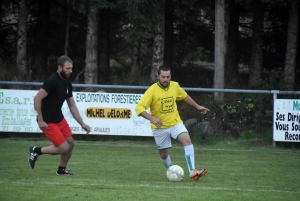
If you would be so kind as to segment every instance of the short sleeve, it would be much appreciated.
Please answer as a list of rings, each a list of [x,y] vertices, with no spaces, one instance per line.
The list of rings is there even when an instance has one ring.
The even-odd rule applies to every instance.
[[[187,97],[187,93],[186,92],[183,88],[182,89],[178,83],[178,93],[176,99],[177,100],[182,100]]]
[[[42,87],[47,93],[49,93],[55,88],[56,84],[55,82],[54,82],[49,78],[45,80]]]

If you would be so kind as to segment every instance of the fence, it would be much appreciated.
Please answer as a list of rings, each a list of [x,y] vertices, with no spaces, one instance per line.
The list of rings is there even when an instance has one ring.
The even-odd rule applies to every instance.
[[[201,92],[210,92],[233,93],[244,93],[248,94],[252,93],[259,94],[269,94],[273,96],[273,112],[277,111],[280,108],[275,108],[275,103],[278,94],[293,95],[300,95],[300,91],[291,91],[269,90],[256,90],[234,89],[226,89],[204,88],[195,88],[183,87],[186,91]],[[73,88],[87,88],[92,89],[90,88],[101,89],[120,89],[131,90],[129,89],[138,90],[146,90],[149,86],[142,86],[120,85],[111,85],[89,84],[73,84]],[[287,130],[284,125],[291,122],[286,122],[283,120],[278,120],[274,125],[273,121],[273,145],[276,146],[276,142],[274,139],[274,134],[275,128],[280,131],[285,132],[285,136],[292,139],[297,138],[296,142],[300,142],[300,134],[296,134],[287,132]],[[6,81],[0,81],[0,85],[6,85],[13,86],[11,85],[26,86],[42,86],[43,82],[28,82]],[[300,111],[300,102],[298,108],[298,101],[293,103],[287,103],[289,104],[293,104],[296,109]],[[296,131],[300,130],[300,114],[299,116],[299,120],[296,125],[293,123],[292,127],[298,126]],[[289,118],[293,114],[288,111],[285,115]],[[276,118],[274,114],[274,116],[274,122]],[[284,105],[286,103],[279,103]],[[293,101],[292,99],[288,101]]]

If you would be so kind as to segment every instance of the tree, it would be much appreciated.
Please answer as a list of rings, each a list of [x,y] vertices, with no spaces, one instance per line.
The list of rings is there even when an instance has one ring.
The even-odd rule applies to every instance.
[[[228,29],[227,46],[226,56],[225,67],[225,86],[227,86],[231,88],[237,84],[238,74],[238,62],[239,54],[237,50],[237,46],[239,39],[239,5],[232,0],[230,0],[229,23]]]
[[[65,39],[64,54],[67,55],[68,55],[69,41],[69,31],[70,25],[71,9],[71,4],[72,4],[71,0],[67,0],[67,10],[66,25],[65,35]]]
[[[158,68],[163,65],[164,51],[164,36],[165,30],[164,32],[165,24],[165,1],[163,0],[159,6],[156,13],[154,13],[154,23],[155,21],[154,30],[153,50],[152,57],[152,66],[150,78],[151,81],[154,82],[157,80],[156,75]]]
[[[138,76],[139,74],[140,58],[140,53],[141,43],[139,37],[136,37],[132,39],[132,49],[131,62],[131,66],[129,78],[129,84],[131,84],[136,85],[139,80],[140,80]],[[139,27],[139,22],[138,20],[134,20],[133,25],[135,27]]]
[[[99,20],[98,27],[99,25],[98,49],[99,53],[98,58],[98,83],[107,83],[109,82],[110,72],[110,66],[109,62],[110,58],[110,30],[110,24],[111,22],[110,17],[111,9],[109,8],[107,9],[100,9],[99,12]]]
[[[128,0],[127,13],[129,21],[131,25],[131,26],[129,30],[128,37],[129,42],[131,51],[131,63],[129,77],[129,84],[135,85],[140,81],[139,77],[140,55],[141,41],[143,36],[142,31],[143,31],[142,26],[142,24],[144,20],[144,18],[141,12],[143,8],[142,5],[143,1]]]
[[[165,9],[166,9],[165,14],[165,40],[164,53],[164,57],[163,64],[172,68],[173,58],[173,45],[174,39],[173,41],[174,28],[173,24],[174,8],[174,4],[173,0],[166,0],[166,4]]]
[[[51,41],[49,40],[44,40],[49,38],[49,20],[50,4],[50,0],[38,0],[37,21],[36,23],[34,35],[35,35],[34,40],[34,46],[33,50],[34,58],[34,62],[32,66],[35,75],[39,75],[44,73],[48,62],[49,46],[48,41]]]
[[[84,76],[84,80],[85,84],[95,84],[97,83],[98,69],[98,27],[99,9],[92,4],[88,4],[88,18],[86,44],[86,62]]]
[[[94,84],[98,83],[99,79],[98,77],[98,73],[102,68],[99,67],[98,61],[98,56],[101,56],[103,52],[107,54],[107,49],[101,51],[98,42],[100,36],[106,36],[106,33],[102,34],[99,34],[99,9],[110,9],[116,6],[109,0],[91,0],[87,1],[75,0],[73,2],[73,8],[81,13],[87,13],[87,21],[86,44],[86,56],[85,61],[84,78],[84,82],[88,84]],[[109,39],[109,37],[105,37],[105,39]],[[107,56],[106,59],[110,59]],[[108,19],[105,18],[101,20]],[[103,46],[106,48],[108,46]],[[97,53],[100,52],[100,55]],[[103,61],[106,62],[107,60]],[[103,42],[103,40],[100,41]]]
[[[215,3],[215,50],[214,63],[215,67],[214,74],[214,88],[224,88],[224,78],[225,56],[225,0],[216,0]],[[214,94],[214,101],[217,103],[223,103],[224,99],[224,93],[216,92]]]
[[[287,45],[285,59],[285,63],[283,77],[284,79],[287,83],[287,87],[289,90],[293,90],[295,86],[295,82],[296,64],[297,51],[298,41],[299,21],[299,1],[297,0],[292,0],[291,3],[290,7],[290,11],[288,27],[288,32]]]
[[[264,13],[263,4],[261,0],[254,0],[253,24],[252,43],[251,53],[251,57],[249,71],[249,86],[253,88],[253,87],[256,88],[260,86],[262,78],[263,60],[263,39],[264,17]]]
[[[19,78],[23,79],[26,78],[27,72],[27,25],[27,7],[26,0],[20,0],[18,3],[18,33],[17,52],[17,59],[16,63],[19,75]]]

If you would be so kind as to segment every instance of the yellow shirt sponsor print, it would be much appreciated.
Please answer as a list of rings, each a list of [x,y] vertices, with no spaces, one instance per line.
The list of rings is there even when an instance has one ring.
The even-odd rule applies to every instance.
[[[161,99],[162,111],[166,112],[168,111],[172,111],[174,108],[174,101],[173,97],[169,97]]]

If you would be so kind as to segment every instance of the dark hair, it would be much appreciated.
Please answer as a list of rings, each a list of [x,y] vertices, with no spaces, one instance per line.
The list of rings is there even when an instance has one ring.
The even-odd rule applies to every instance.
[[[57,61],[57,65],[63,67],[65,63],[65,62],[69,61],[67,62],[73,63],[73,62],[68,56],[64,55],[62,56],[60,56]]]
[[[157,71],[158,75],[162,72],[160,71],[171,71],[170,67],[164,66],[165,65],[161,66],[160,66]]]

